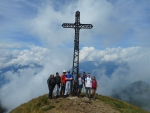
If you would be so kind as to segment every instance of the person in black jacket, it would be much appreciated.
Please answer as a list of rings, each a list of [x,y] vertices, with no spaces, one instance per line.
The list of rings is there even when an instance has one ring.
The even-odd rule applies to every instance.
[[[49,90],[49,99],[52,99],[52,95],[56,82],[54,76],[54,74],[51,74],[50,77],[48,84]]]
[[[58,72],[56,72],[55,80],[56,82],[55,88],[54,93],[55,91],[54,95],[56,99],[58,96],[60,86],[61,82],[61,77],[60,77]]]

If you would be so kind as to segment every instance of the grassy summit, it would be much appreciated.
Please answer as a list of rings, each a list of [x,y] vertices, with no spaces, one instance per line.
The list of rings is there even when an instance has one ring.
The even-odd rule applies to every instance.
[[[10,112],[11,113],[150,113],[142,109],[127,103],[116,99],[112,98],[106,96],[98,95],[96,100],[95,101],[91,99],[91,100],[85,97],[80,98],[76,97],[72,97],[53,99],[51,100],[49,100],[47,94],[34,99],[33,99],[27,103],[25,103],[19,106]]]

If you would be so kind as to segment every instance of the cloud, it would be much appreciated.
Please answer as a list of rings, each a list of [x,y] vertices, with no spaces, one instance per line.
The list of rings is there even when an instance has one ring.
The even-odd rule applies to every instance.
[[[33,43],[40,46],[48,47],[60,47],[67,48],[67,45],[73,45],[74,35],[74,29],[65,29],[60,26],[64,23],[75,23],[75,13],[78,9],[80,12],[80,22],[84,24],[92,24],[93,28],[90,30],[80,30],[80,37],[81,47],[88,46],[93,46],[97,48],[116,47],[120,46],[124,47],[133,46],[145,46],[145,47],[149,46],[149,30],[150,32],[149,22],[148,18],[150,17],[149,10],[149,0],[144,0],[144,2],[134,0],[130,1],[126,1],[124,0],[120,1],[100,0],[102,1],[97,0],[87,1],[86,0],[78,1],[63,2],[59,1],[49,1],[45,0],[41,2],[42,1],[23,1],[13,0],[12,2],[4,1],[0,3],[1,8],[0,12],[1,24],[0,30],[1,32],[0,37],[3,42],[18,42],[26,44]],[[40,45],[36,42],[40,42]]]
[[[142,41],[143,43],[148,39],[149,33],[149,29],[147,20],[144,19],[147,18],[148,11],[143,7],[149,8],[148,7],[145,2],[136,3],[136,1],[129,2],[123,1],[119,1],[112,3],[108,1],[98,1],[100,0],[92,1],[88,1],[83,0],[83,1],[70,2],[69,4],[63,4],[59,3],[57,4],[59,8],[57,9],[53,6],[53,2],[48,3],[42,7],[38,7],[37,10],[38,10],[37,15],[30,19],[26,22],[28,26],[26,26],[29,31],[31,31],[31,34],[36,35],[39,39],[43,41],[43,43],[49,43],[49,45],[54,46],[64,46],[69,43],[73,44],[74,33],[74,29],[63,29],[61,25],[64,23],[74,23],[75,21],[75,13],[78,9],[80,12],[80,22],[84,24],[92,24],[93,28],[90,30],[80,30],[80,37],[81,45],[84,46],[91,46],[91,45],[105,47],[115,45],[123,46],[130,45],[139,46],[143,46]],[[146,37],[144,39],[139,41],[140,38],[143,39],[142,37]],[[140,14],[135,10],[139,9]],[[125,45],[121,45],[123,40]],[[136,6],[136,9],[132,7]],[[140,32],[137,31],[139,28]]]
[[[12,51],[12,55],[14,55],[14,58],[12,59],[8,62],[7,61],[3,63],[5,64],[1,66],[4,67],[6,67],[10,65],[16,64],[21,65],[27,65],[31,63],[35,63],[36,65],[36,63],[40,65],[43,65],[50,61],[50,62],[54,62],[51,60],[55,57],[56,58],[60,58],[56,55],[61,53],[63,53],[59,51],[54,53],[55,50],[45,48],[37,46],[32,45],[28,47],[30,48],[28,49],[27,49],[20,51],[20,52],[16,50]],[[56,59],[55,62],[58,62]],[[65,51],[66,53],[68,52],[66,51]],[[62,56],[61,56],[62,58],[64,57]]]
[[[0,89],[0,98],[2,102],[2,104],[8,108],[10,110],[16,107],[22,103],[26,102],[40,95],[48,93],[47,83],[46,81],[50,74],[58,72],[59,72],[61,76],[63,69],[68,70],[72,64],[71,65],[72,61],[70,62],[71,58],[67,51],[62,52],[58,52],[60,51],[54,53],[54,50],[51,50],[37,46],[29,46],[31,47],[27,50],[22,50],[16,54],[13,54],[13,55],[12,59],[4,61],[2,58],[3,64],[0,65],[2,70],[10,66],[14,67],[18,66],[17,70],[13,70],[13,68],[4,73],[1,73],[1,77],[3,77],[5,81],[7,81]],[[14,53],[16,52],[14,51],[10,52],[8,52],[10,56]],[[43,67],[39,67],[34,64],[40,65]],[[23,67],[18,67],[20,66],[25,66]],[[4,58],[6,57],[5,55]]]
[[[52,50],[45,48],[37,46],[30,46],[30,48],[28,49],[15,52],[16,51],[9,52],[6,54],[12,55],[13,52],[13,56],[11,60],[7,60],[4,62],[2,58],[3,64],[1,64],[1,67],[7,67],[13,65],[13,66],[18,65],[26,65],[26,67],[18,69],[17,71],[9,70],[1,75],[7,82],[1,86],[0,91],[0,97],[3,105],[7,107],[10,110],[16,107],[21,104],[41,95],[48,93],[47,85],[46,81],[50,73],[54,73],[58,71],[61,75],[63,69],[67,70],[71,68],[72,62],[72,56],[71,51],[63,51],[63,52]],[[101,65],[106,62],[110,62],[112,61],[116,63],[119,67],[115,68],[113,73],[109,77],[106,73],[107,69],[105,66],[100,69],[95,69],[91,70],[91,74],[94,73],[98,80],[98,85],[99,87],[97,92],[100,94],[110,95],[112,90],[118,87],[122,87],[128,84],[136,81],[141,80],[148,82],[149,78],[149,74],[150,48],[135,47],[123,48],[120,47],[116,48],[107,48],[103,50],[99,50],[92,47],[83,47],[80,51],[80,62],[92,61],[96,62],[96,66]],[[38,67],[33,64],[38,64],[43,67]],[[121,64],[126,62],[127,66],[121,65]],[[110,67],[113,68],[115,67]]]
[[[97,76],[99,85],[98,93],[104,94],[106,95],[110,95],[112,90],[116,89],[114,88],[122,87],[130,83],[132,83],[136,81],[142,80],[146,82],[150,82],[148,80],[150,79],[149,74],[150,52],[150,48],[135,47],[123,48],[117,47],[119,48],[107,48],[104,50],[98,50],[93,47],[84,47],[80,52],[80,62],[83,62],[92,61],[97,63],[95,64],[101,66],[101,68],[91,70],[91,73],[96,75]],[[108,76],[106,72],[109,67],[114,70],[110,77]],[[116,64],[114,65],[118,65],[120,67],[110,67],[109,62],[113,62],[112,61]],[[103,65],[103,63],[107,63],[108,61],[108,67],[102,67]]]
[[[147,53],[149,56],[149,51],[148,53],[149,48],[144,48],[140,47],[136,46],[138,47],[134,47],[122,48],[121,47],[115,48],[107,48],[104,50],[100,50],[96,49],[93,47],[83,47],[82,51],[81,49],[80,52],[80,60],[81,62],[85,60],[91,60],[91,61],[99,59],[99,61],[118,61],[116,60],[125,61],[129,61],[127,62],[134,61],[141,60],[141,59],[146,57],[147,59]]]

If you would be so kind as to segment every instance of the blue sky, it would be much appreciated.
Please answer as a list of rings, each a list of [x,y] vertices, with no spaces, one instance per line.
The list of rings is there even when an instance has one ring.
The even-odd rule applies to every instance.
[[[75,11],[79,10],[81,14],[81,23],[86,23],[93,24],[94,27],[90,30],[80,30],[80,47],[88,46],[92,46],[99,49],[104,49],[107,47],[121,47],[144,46],[149,46],[150,24],[150,19],[149,21],[150,16],[149,12],[150,8],[150,0],[134,0],[124,1],[126,0],[118,1],[108,0],[97,1],[99,0],[91,1],[73,1],[68,2],[68,0],[63,2],[51,0],[52,1],[45,0],[41,1],[41,0],[36,1],[22,0],[13,0],[9,1],[7,0],[0,3],[1,8],[0,9],[0,22],[1,26],[0,28],[0,32],[1,43],[14,44],[21,44],[23,48],[27,45],[31,44],[43,47],[49,47],[47,48],[54,47],[62,47],[67,49],[69,44],[69,48],[73,48],[74,29],[63,29],[61,26],[62,23],[74,23],[75,19]],[[51,43],[55,43],[51,47]]]
[[[80,62],[93,61],[95,66],[100,65],[103,63],[111,62],[115,62],[118,66],[125,63],[127,65],[128,69],[121,66],[114,70],[110,77],[106,76],[107,68],[103,67],[99,70],[90,70],[99,77],[98,82],[100,87],[97,92],[104,95],[109,95],[113,89],[124,86],[135,81],[142,80],[149,83],[150,75],[149,68],[150,70],[150,12],[150,0],[78,0],[31,0],[1,0],[0,5],[0,77],[9,82],[0,87],[0,99],[3,105],[7,107],[10,110],[27,101],[48,92],[46,81],[49,75],[58,71],[61,75],[63,69],[67,70],[71,68],[72,64],[74,37],[74,29],[61,28],[63,23],[75,23],[75,12],[80,10],[80,22],[84,24],[93,24],[93,29],[80,29]],[[13,66],[18,66],[27,67],[16,70],[18,71],[10,70],[4,73],[1,73],[3,69],[7,68]],[[40,69],[33,64],[36,64],[44,68]],[[21,94],[25,98],[19,98]],[[38,86],[39,90],[35,90]],[[12,103],[16,100],[16,104]]]

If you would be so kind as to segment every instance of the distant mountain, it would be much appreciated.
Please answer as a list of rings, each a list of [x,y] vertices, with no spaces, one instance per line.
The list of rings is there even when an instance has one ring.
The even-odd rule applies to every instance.
[[[8,66],[4,68],[1,68],[0,70],[1,74],[6,73],[4,72],[11,71],[16,72],[20,69],[31,68],[42,68],[42,66],[38,64],[32,63],[33,64],[25,65],[21,65],[15,64]]]
[[[125,101],[137,106],[149,111],[150,111],[150,85],[147,83],[143,81],[138,81],[136,82],[135,82],[123,88],[117,89],[114,90],[112,94],[112,97],[115,98]]]
[[[105,76],[106,74],[109,78],[116,69],[121,68],[121,67],[125,69],[129,69],[128,65],[126,65],[128,64],[124,62],[118,63],[114,61],[107,61],[103,62],[93,61],[87,61],[85,62],[80,62],[79,68],[80,68],[79,72],[81,73],[86,72],[86,73],[90,72],[91,74],[96,76],[98,80],[99,75],[98,77],[97,72],[97,70],[100,70],[105,69]],[[43,68],[43,66],[35,63],[31,63],[31,64],[24,65],[16,64],[10,65],[6,67],[1,67],[0,70],[0,87],[7,82],[10,82],[6,80],[5,81],[5,76],[3,75],[9,71],[16,72],[18,72],[18,70],[23,70],[29,68],[34,69],[32,70],[37,70],[37,73],[41,71]],[[7,61],[8,61],[16,58],[12,56],[8,56],[10,57],[7,57]]]
[[[79,69],[80,67],[80,72],[84,72],[88,73],[89,72],[93,74],[94,75],[97,73],[93,70],[101,70],[105,68],[106,71],[105,74],[106,75],[109,77],[113,74],[116,69],[120,68],[129,69],[128,64],[125,62],[117,63],[119,62],[113,61],[107,61],[103,62],[93,61],[88,61],[84,62],[80,62]]]
[[[20,65],[16,64],[10,65],[9,66],[0,68],[0,87],[7,82],[10,82],[6,80],[4,74],[9,71],[15,72],[19,72],[17,71],[29,68],[37,70],[37,72],[35,74],[41,71],[43,67],[43,66],[38,64],[32,63],[33,64],[25,65]]]

